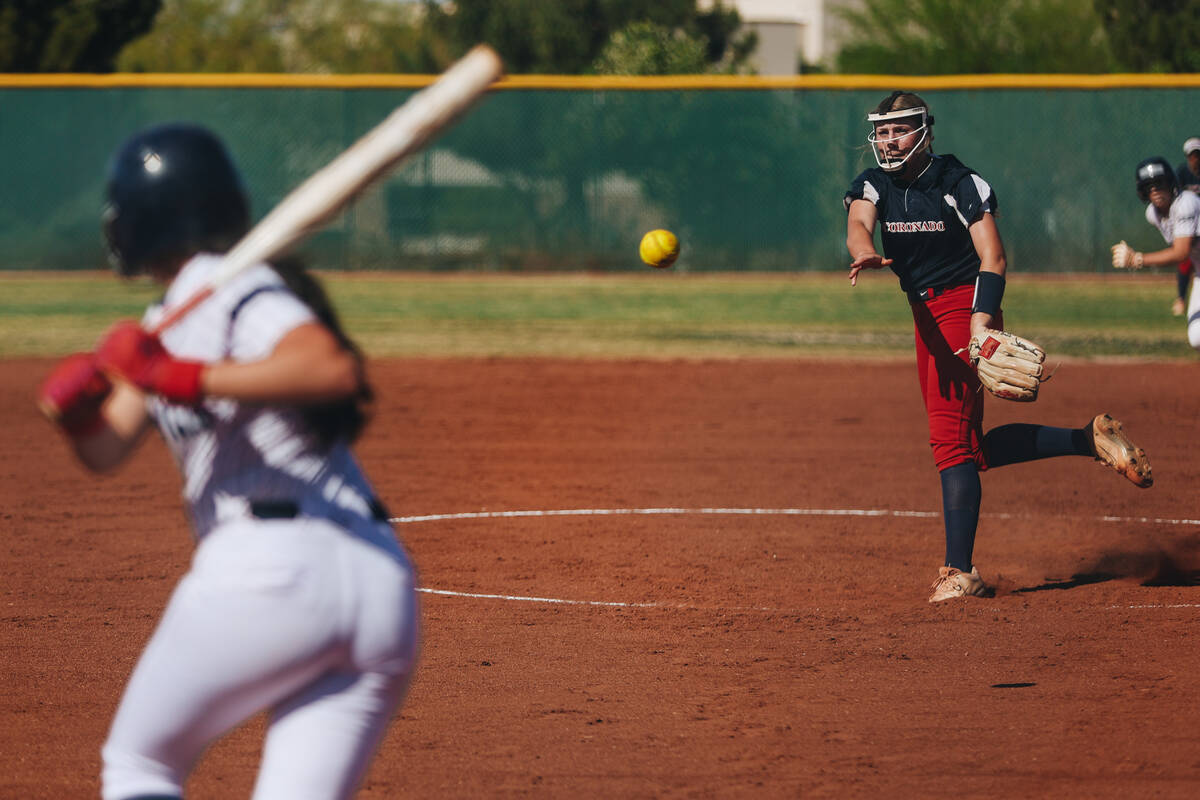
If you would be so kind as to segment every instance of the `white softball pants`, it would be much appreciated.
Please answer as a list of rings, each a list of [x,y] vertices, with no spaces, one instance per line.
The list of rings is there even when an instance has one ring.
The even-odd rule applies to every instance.
[[[1187,311],[1187,333],[1189,344],[1194,348],[1200,351],[1200,271],[1193,276]]]
[[[122,800],[140,795],[182,796],[186,777],[206,746],[259,711],[269,710],[268,728],[253,798],[257,800],[336,799],[352,796],[407,689],[418,647],[419,612],[412,566],[385,523],[354,535],[326,521],[300,518],[293,520],[240,520],[215,529],[199,543],[190,572],[179,583],[127,686],[103,750],[102,797],[106,800]]]

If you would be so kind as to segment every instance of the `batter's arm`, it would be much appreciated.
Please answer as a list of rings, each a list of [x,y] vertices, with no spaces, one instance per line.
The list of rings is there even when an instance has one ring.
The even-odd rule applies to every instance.
[[[992,273],[1004,278],[1007,266],[1005,249],[994,216],[988,212],[984,212],[979,219],[970,225],[968,229],[976,252],[980,259],[980,272]],[[989,313],[977,312],[972,314],[970,325],[973,336],[986,328],[996,328],[994,316]]]
[[[253,362],[223,362],[209,365],[201,375],[202,394],[255,403],[306,404],[324,403],[353,397],[365,383],[360,360],[343,346],[325,326],[315,322],[300,325],[285,334],[267,358]]]
[[[846,246],[853,259],[849,269],[848,277],[852,286],[856,285],[858,274],[862,269],[879,269],[891,264],[892,260],[879,255],[874,245],[874,230],[877,220],[877,211],[875,205],[868,200],[854,199],[848,207]]]
[[[146,409],[144,394],[136,388],[124,382],[116,382],[102,410],[103,425],[93,434],[81,437],[71,437],[70,441],[79,460],[89,469],[96,472],[108,471],[123,462],[139,444],[151,423]]]
[[[317,322],[306,322],[287,331],[265,358],[250,362],[225,362],[209,363],[176,358],[165,349],[157,336],[130,320],[116,324],[97,347],[96,365],[117,384],[130,386],[142,393],[156,395],[171,403],[194,406],[207,396],[224,397],[249,403],[314,404],[334,401],[355,396],[364,384],[360,358],[340,342],[329,329]]]

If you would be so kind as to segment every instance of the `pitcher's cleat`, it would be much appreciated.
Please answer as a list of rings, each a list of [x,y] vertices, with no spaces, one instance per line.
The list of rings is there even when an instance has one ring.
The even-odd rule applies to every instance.
[[[1124,476],[1138,487],[1147,488],[1153,484],[1152,470],[1144,450],[1134,445],[1124,433],[1122,424],[1107,414],[1101,414],[1094,418],[1091,424],[1094,450],[1096,459],[1109,466]]]
[[[928,602],[933,603],[964,596],[986,596],[990,591],[979,575],[977,568],[973,567],[970,573],[966,573],[956,568],[941,566],[939,570],[939,576],[932,586],[932,591]]]

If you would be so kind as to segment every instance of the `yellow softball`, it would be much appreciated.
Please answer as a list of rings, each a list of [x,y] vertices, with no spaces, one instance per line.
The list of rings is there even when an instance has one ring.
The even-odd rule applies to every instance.
[[[640,243],[639,252],[642,261],[655,268],[668,268],[676,261],[680,251],[679,241],[675,235],[668,230],[656,229],[650,231],[644,235]]]

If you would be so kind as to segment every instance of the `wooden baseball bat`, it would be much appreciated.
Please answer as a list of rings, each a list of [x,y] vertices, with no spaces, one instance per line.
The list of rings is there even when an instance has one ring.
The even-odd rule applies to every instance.
[[[341,154],[298,186],[226,253],[223,263],[203,286],[183,302],[165,312],[152,331],[157,336],[181,319],[218,289],[247,268],[281,254],[315,232],[374,181],[419,150],[466,112],[502,74],[502,62],[494,50],[486,45],[478,45],[446,71],[435,82],[418,92]]]

